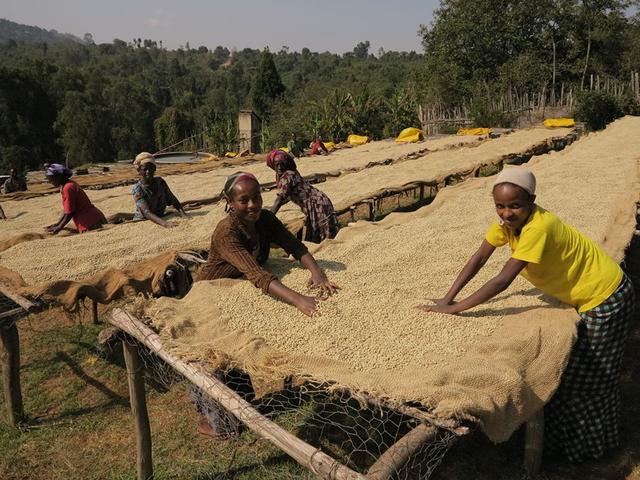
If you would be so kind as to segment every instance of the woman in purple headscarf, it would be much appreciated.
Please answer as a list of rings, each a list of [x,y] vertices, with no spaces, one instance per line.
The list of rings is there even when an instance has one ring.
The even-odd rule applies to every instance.
[[[63,210],[63,214],[57,222],[44,228],[46,231],[55,235],[67,225],[70,220],[73,220],[77,228],[78,232],[82,233],[86,231],[101,228],[107,221],[103,213],[93,205],[84,191],[78,184],[70,179],[72,172],[63,165],[54,163],[47,166],[45,173],[47,180],[53,185],[60,188],[62,198]]]

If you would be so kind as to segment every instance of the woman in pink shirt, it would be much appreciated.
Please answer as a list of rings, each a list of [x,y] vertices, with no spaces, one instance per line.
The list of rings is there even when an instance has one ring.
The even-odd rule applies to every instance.
[[[93,205],[84,191],[78,184],[70,179],[72,174],[71,170],[60,164],[52,164],[47,167],[45,175],[48,181],[53,185],[60,188],[62,199],[63,209],[63,213],[59,221],[54,224],[44,227],[48,232],[55,235],[66,226],[69,221],[72,219],[80,233],[102,227],[107,221],[103,213]]]

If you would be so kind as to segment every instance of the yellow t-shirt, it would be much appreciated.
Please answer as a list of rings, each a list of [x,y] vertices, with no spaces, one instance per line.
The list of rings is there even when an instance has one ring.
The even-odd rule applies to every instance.
[[[499,247],[508,243],[512,251],[512,257],[529,263],[520,273],[538,289],[574,307],[581,313],[596,307],[609,297],[618,288],[623,276],[620,266],[593,241],[565,223],[553,214],[536,205],[534,210],[523,227],[519,236],[506,227],[499,225],[497,221],[490,226],[485,237],[492,246]]]

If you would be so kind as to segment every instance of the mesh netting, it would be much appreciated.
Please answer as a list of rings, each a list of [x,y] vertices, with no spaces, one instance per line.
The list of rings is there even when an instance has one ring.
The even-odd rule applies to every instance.
[[[256,395],[250,377],[240,370],[223,371],[198,364],[195,369],[221,382],[249,404],[233,409],[237,413],[243,409],[251,417],[255,411],[296,437],[337,462],[332,468],[340,468],[340,464],[362,475],[370,474],[371,478],[428,479],[459,436],[454,432],[424,424],[413,417],[383,406],[371,405],[343,390],[335,390],[329,385],[310,382],[294,385],[288,380],[279,390],[260,396]],[[145,381],[163,388],[186,388],[194,409],[200,413],[199,427],[240,449],[245,448],[250,437],[242,434],[250,429],[225,407],[188,381],[168,364],[127,334],[118,333],[111,348],[119,348],[120,340],[136,344],[144,367]],[[269,467],[263,466],[267,476]],[[322,471],[316,471],[319,476],[323,477]]]

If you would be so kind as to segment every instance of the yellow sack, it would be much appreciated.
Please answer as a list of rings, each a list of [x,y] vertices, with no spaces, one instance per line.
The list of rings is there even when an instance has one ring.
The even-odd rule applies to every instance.
[[[397,143],[410,142],[416,142],[424,139],[424,133],[419,129],[411,127],[403,129],[395,140]]]
[[[233,158],[237,156],[237,152],[226,152],[224,156],[228,158]]]
[[[198,156],[199,156],[201,161],[204,162],[216,161],[220,159],[216,156],[210,153],[199,153]]]
[[[457,135],[461,136],[472,135],[489,135],[492,131],[492,129],[488,128],[460,128],[457,133]]]
[[[347,139],[347,143],[351,145],[361,145],[365,144],[369,142],[369,138],[368,136],[364,136],[352,134],[350,135],[349,135]]]
[[[567,127],[571,127],[575,126],[575,122],[573,118],[553,118],[544,120],[544,126],[548,128]]]
[[[327,150],[331,151],[331,150],[335,149],[335,143],[333,142],[323,142],[323,144]]]
[[[279,150],[289,153],[289,151],[288,147],[280,147],[276,150]]]

